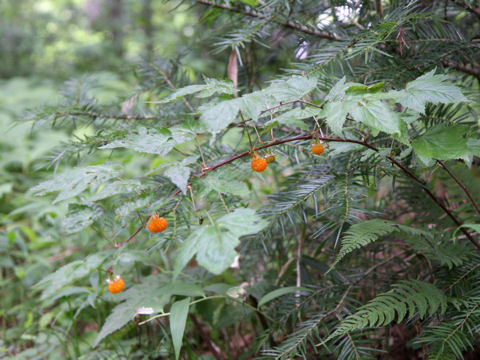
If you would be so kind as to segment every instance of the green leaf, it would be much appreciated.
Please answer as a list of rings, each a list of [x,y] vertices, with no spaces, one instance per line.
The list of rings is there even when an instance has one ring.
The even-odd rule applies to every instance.
[[[173,283],[167,284],[165,286],[161,287],[159,291],[163,294],[171,295],[190,296],[188,297],[204,296],[204,293],[201,287],[193,283],[190,283],[178,281],[174,281]]]
[[[156,312],[163,311],[164,306],[170,301],[170,295],[162,293],[160,289],[163,284],[156,276],[150,276],[143,279],[142,283],[133,286],[124,292],[119,294],[113,295],[117,299],[123,302],[116,306],[106,320],[95,341],[94,346],[97,346],[105,337],[118,330],[134,319],[136,314],[143,309],[150,308],[151,312]]]
[[[70,234],[75,233],[91,225],[94,221],[102,216],[104,212],[101,207],[95,205],[89,206],[88,205],[70,204],[69,207],[69,212],[65,218],[63,222],[63,228],[66,233]]]
[[[408,83],[404,91],[399,92],[396,100],[406,107],[410,108],[418,112],[423,113],[427,102],[435,104],[442,103],[450,103],[467,102],[468,100],[461,92],[457,86],[446,81],[448,77],[444,75],[434,75],[435,69],[413,81]]]
[[[127,148],[138,152],[162,155],[162,156],[168,154],[174,146],[180,143],[179,141],[172,138],[172,133],[164,131],[160,132],[153,128],[138,127],[136,131],[125,136],[123,139],[115,140],[105,145],[99,147],[99,149]],[[189,139],[193,139],[193,135],[186,138]],[[186,139],[182,138],[182,142]],[[182,135],[186,137],[186,134]]]
[[[230,194],[238,196],[247,196],[250,192],[246,184],[243,182],[231,179],[226,179],[221,177],[216,174],[210,174],[202,180],[208,188],[214,191],[226,194]]]
[[[238,90],[233,87],[233,81],[225,81],[207,78],[204,79],[206,85],[191,85],[177,90],[168,96],[164,98],[159,101],[152,103],[164,103],[176,101],[185,96],[192,94],[197,93],[197,97],[202,98],[208,97],[214,95],[215,93],[226,94],[235,94]]]
[[[175,352],[175,358],[178,360],[179,358],[182,342],[184,332],[189,309],[190,298],[187,298],[180,301],[173,303],[170,312],[170,327],[173,344]]]
[[[170,167],[166,170],[164,175],[170,179],[182,192],[184,194],[186,194],[187,185],[191,172],[190,168],[178,164]]]
[[[176,277],[192,257],[196,255],[198,263],[214,274],[219,274],[230,266],[237,255],[235,249],[239,244],[239,237],[260,232],[268,223],[256,215],[254,209],[238,208],[233,212],[219,218],[214,225],[206,225],[192,229],[191,235],[181,245],[175,258],[174,273]]]
[[[292,286],[291,287],[287,287],[274,290],[264,295],[260,300],[258,304],[258,308],[265,304],[279,297],[290,293],[297,292],[310,292],[313,290],[304,287],[300,287]]]
[[[115,209],[115,215],[122,219],[125,219],[129,217],[132,212],[138,211],[146,207],[151,204],[152,198],[152,194],[147,194],[134,199],[133,201],[124,202]]]
[[[308,129],[309,127],[301,120],[311,118],[313,117],[320,118],[324,116],[322,109],[314,108],[310,107],[302,108],[298,107],[291,110],[287,111],[283,113],[279,116],[268,121],[266,124],[267,125],[273,122],[278,122],[279,124],[283,124],[291,126],[295,126],[302,129]]]
[[[234,121],[240,109],[244,116],[257,120],[263,110],[280,102],[295,100],[304,96],[313,90],[317,83],[317,79],[303,76],[294,76],[286,80],[280,80],[274,81],[268,88],[245,95],[241,98],[228,100],[217,103],[213,102],[200,108],[202,114],[200,118],[201,121],[211,133],[215,134],[223,130]]]
[[[87,199],[89,202],[102,200],[106,198],[120,194],[124,194],[136,192],[140,192],[148,187],[144,184],[143,184],[138,180],[129,179],[129,180],[114,181],[103,184],[98,187],[98,192]]]
[[[202,113],[200,120],[206,127],[208,131],[215,134],[223,130],[228,127],[228,125],[234,122],[240,108],[240,103],[239,99],[232,99],[234,100],[229,100],[218,103],[204,105],[200,109]]]
[[[53,273],[43,278],[40,282],[34,286],[43,290],[41,300],[46,299],[56,294],[63,287],[75,281],[85,277],[98,268],[99,268],[106,258],[111,256],[112,251],[104,251],[106,252],[97,253],[89,256],[83,260],[78,260],[63,266]]]
[[[325,110],[324,114],[326,118],[328,125],[336,136],[341,136],[343,126],[346,120],[346,116],[351,112],[355,105],[352,101],[348,101],[333,100],[325,105]]]
[[[470,127],[462,125],[447,126],[443,124],[430,128],[425,134],[414,139],[412,145],[414,152],[419,156],[426,159],[448,160],[461,158],[469,154],[469,148],[465,136]]]
[[[401,126],[399,117],[397,113],[393,112],[387,104],[378,100],[364,101],[366,100],[358,102],[357,106],[351,108],[351,113],[355,120],[359,121],[372,128],[374,135],[375,135],[380,131],[390,134],[401,134]]]
[[[84,191],[89,186],[93,190],[110,179],[119,175],[119,172],[108,166],[102,166],[90,166],[82,168],[77,168],[67,171],[56,176],[52,179],[41,183],[31,189],[34,195],[41,196],[53,192],[60,191],[60,193],[53,202],[54,204],[60,201],[68,199],[78,195]]]
[[[326,101],[331,102],[335,100],[338,100],[344,96],[346,91],[351,85],[351,83],[346,83],[346,77],[344,77],[336,83],[331,89],[330,91],[325,98]]]

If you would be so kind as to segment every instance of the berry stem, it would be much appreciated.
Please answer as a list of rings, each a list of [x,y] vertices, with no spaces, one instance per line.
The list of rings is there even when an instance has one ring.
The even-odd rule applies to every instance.
[[[253,148],[254,148],[252,143],[250,135],[248,131],[248,129],[246,125],[246,120],[243,115],[241,111],[239,113],[242,119],[242,122],[243,124],[248,137],[250,148],[250,152],[253,153]]]

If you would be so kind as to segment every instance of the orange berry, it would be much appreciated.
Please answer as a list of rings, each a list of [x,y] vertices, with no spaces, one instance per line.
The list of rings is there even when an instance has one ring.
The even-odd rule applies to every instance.
[[[264,171],[267,167],[267,160],[264,158],[256,158],[251,161],[251,167],[254,171],[259,172],[260,172]]]
[[[160,217],[156,214],[155,214],[150,217],[150,219],[149,223],[147,227],[150,232],[154,233],[158,233],[163,231],[167,228],[168,224],[167,220],[165,218],[161,217]]]
[[[267,161],[267,163],[270,163],[275,162],[276,158],[274,154],[268,154],[265,158]]]
[[[312,153],[316,155],[321,155],[324,151],[324,146],[321,144],[312,144]]]
[[[118,275],[117,275],[113,281],[111,280],[108,281],[108,291],[113,294],[119,293],[123,291],[124,289],[125,284],[123,279]]]

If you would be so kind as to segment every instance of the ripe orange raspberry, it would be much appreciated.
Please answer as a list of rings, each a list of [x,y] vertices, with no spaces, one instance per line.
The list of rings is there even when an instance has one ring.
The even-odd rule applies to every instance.
[[[254,171],[259,172],[260,172],[264,171],[267,167],[267,160],[264,158],[256,158],[251,161],[251,167]]]
[[[312,144],[312,153],[316,155],[321,155],[324,151],[324,146],[321,144]]]
[[[150,217],[150,220],[147,227],[150,232],[154,233],[158,233],[163,231],[167,228],[168,224],[167,220],[163,217],[159,217],[158,214],[155,214]]]
[[[121,275],[116,275],[115,277],[107,280],[108,286],[108,291],[113,294],[119,293],[123,291],[124,289],[125,284],[123,279],[119,276]]]

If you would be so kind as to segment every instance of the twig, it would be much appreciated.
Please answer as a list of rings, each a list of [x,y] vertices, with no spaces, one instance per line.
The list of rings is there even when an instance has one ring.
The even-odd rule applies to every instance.
[[[123,115],[117,114],[117,115],[97,113],[98,112],[82,111],[68,111],[64,112],[61,112],[54,114],[58,117],[69,116],[87,116],[92,118],[107,119],[132,120],[154,120],[161,119],[157,116],[149,116],[127,115]]]
[[[336,35],[312,29],[304,25],[298,24],[291,21],[282,22],[278,20],[272,19],[271,21],[275,23],[284,27],[296,30],[307,34],[316,36],[322,38],[332,40],[342,40],[342,38]],[[253,17],[261,19],[268,19],[268,16],[254,11],[249,11],[236,8],[223,4],[218,4],[214,2],[206,0],[196,0],[196,2],[204,5],[216,7],[225,10],[238,13],[246,16]]]
[[[127,243],[133,239],[146,225],[147,224],[150,217],[147,217],[147,218],[143,224],[138,228],[137,229],[133,234],[129,236],[129,238],[123,242],[119,243],[115,243],[115,248],[119,248]]]
[[[480,208],[474,199],[467,187],[462,183],[460,179],[457,178],[455,174],[453,174],[450,170],[442,161],[438,160],[437,161],[438,165],[444,169],[450,176],[463,190],[467,196],[468,197],[478,213],[480,214]]]
[[[209,334],[204,331],[199,321],[194,314],[190,314],[190,317],[196,328],[203,342],[206,343],[216,360],[224,360],[225,357],[220,353],[220,348],[214,343]]]
[[[154,64],[152,63],[151,65],[155,70],[161,74],[165,81],[171,89],[176,89],[176,88],[172,82],[170,80],[168,76],[164,71]],[[195,111],[194,107],[191,104],[185,97],[182,97],[182,100],[184,103],[193,114]]]

